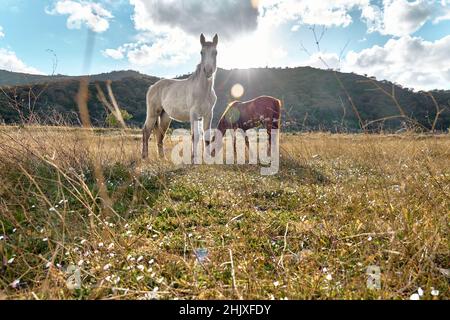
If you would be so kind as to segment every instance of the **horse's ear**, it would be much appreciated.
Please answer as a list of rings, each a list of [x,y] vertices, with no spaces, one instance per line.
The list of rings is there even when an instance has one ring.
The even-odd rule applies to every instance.
[[[218,36],[216,33],[213,39],[213,42],[214,46],[217,46],[218,42]]]
[[[206,42],[206,40],[204,34],[202,33],[200,37],[200,42],[202,46],[204,46]]]

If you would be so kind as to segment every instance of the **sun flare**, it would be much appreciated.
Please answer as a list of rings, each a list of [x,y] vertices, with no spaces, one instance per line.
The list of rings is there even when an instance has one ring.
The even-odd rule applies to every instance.
[[[221,49],[221,53],[219,57],[219,65],[224,68],[228,69],[237,68],[243,68],[262,67],[275,64],[284,57],[285,51],[280,47],[278,47],[272,43],[269,35],[265,32],[256,32],[250,35],[238,38],[230,43],[225,44]]]

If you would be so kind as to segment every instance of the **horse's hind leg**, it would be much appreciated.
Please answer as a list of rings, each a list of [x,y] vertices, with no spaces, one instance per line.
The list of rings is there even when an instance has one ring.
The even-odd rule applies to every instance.
[[[269,120],[270,121],[266,122],[266,126],[268,137],[268,156],[271,156],[272,142],[272,137],[271,133],[272,129],[272,122]]]
[[[149,116],[151,117],[147,117],[147,119],[144,125],[143,130],[143,141],[142,156],[145,160],[148,156],[148,142],[151,134],[156,124],[157,118],[156,116]]]
[[[169,128],[171,121],[171,119],[168,114],[164,111],[160,114],[159,121],[156,131],[156,135],[158,148],[158,153],[160,158],[164,158],[164,154],[163,141],[168,128]]]
[[[143,159],[147,158],[148,156],[148,142],[150,137],[153,130],[157,124],[157,121],[160,114],[161,114],[162,108],[159,107],[151,102],[148,102],[147,112],[147,116],[146,121],[144,125],[143,132],[143,144],[142,155]],[[146,98],[149,99],[149,97]]]

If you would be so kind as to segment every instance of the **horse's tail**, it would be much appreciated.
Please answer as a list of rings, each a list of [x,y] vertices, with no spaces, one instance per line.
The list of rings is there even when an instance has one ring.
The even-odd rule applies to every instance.
[[[274,118],[275,121],[276,119],[277,129],[280,128],[281,124],[281,111],[283,106],[282,105],[282,101],[278,99],[274,98],[274,113],[275,113],[273,118]]]

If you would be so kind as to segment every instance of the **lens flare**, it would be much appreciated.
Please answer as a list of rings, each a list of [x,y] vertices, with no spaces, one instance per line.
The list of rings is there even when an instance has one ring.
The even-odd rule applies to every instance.
[[[257,8],[259,7],[260,1],[261,0],[250,0],[252,7],[256,9]]]
[[[234,85],[233,86],[231,89],[231,95],[235,98],[237,99],[243,96],[244,92],[244,87],[240,84],[238,83]]]

